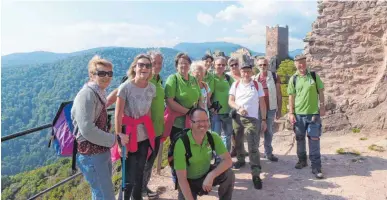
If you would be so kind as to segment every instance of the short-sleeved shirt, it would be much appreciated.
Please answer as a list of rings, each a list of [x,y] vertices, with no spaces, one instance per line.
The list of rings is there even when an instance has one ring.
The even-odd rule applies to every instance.
[[[201,89],[201,94],[203,99],[202,103],[203,102],[204,107],[207,112],[208,112],[208,103],[209,99],[206,97],[208,97],[208,93],[212,92],[211,91],[211,90],[208,85],[207,83],[203,82],[206,85],[202,88]]]
[[[223,75],[219,77],[216,75],[214,76],[215,88],[213,91],[212,95],[213,97],[213,102],[218,101],[222,107],[218,113],[219,114],[228,114],[230,111],[230,107],[228,103],[229,90],[230,90],[231,85],[234,81],[234,80],[230,75],[230,81],[227,81],[227,80],[224,74]]]
[[[295,114],[318,114],[319,112],[318,99],[318,95],[315,82],[309,71],[306,76],[302,76],[297,72],[290,78],[288,86],[287,91],[289,95],[295,95]],[[324,85],[321,80],[319,76],[316,74],[317,87],[320,89],[324,89]],[[297,75],[296,88],[294,88],[293,80],[295,75]]]
[[[156,94],[156,88],[151,82],[144,88],[140,88],[135,85],[129,80],[127,80],[119,86],[117,96],[125,100],[124,110],[124,114],[131,117],[136,119],[141,117],[147,114],[150,109],[152,101]],[[148,135],[145,128],[143,124],[137,125],[137,141],[139,142],[148,139]]]
[[[212,150],[210,145],[206,134],[205,137],[201,145],[196,143],[192,135],[192,131],[190,129],[187,134],[189,138],[192,156],[189,160],[190,165],[187,166],[185,154],[186,153],[185,149],[184,144],[181,139],[176,142],[174,150],[174,166],[175,170],[187,170],[187,178],[192,179],[196,179],[201,177],[209,171],[212,158]],[[210,132],[214,140],[215,150],[216,154],[221,155],[227,152],[227,150],[219,135],[215,132]]]
[[[259,113],[259,98],[264,96],[264,93],[263,88],[261,83],[257,82],[258,84],[258,91],[257,91],[255,86],[253,80],[248,83],[249,84],[245,84],[241,81],[233,83],[230,90],[229,95],[233,95],[235,98],[235,102],[239,107],[243,107],[248,113],[247,117],[252,117],[258,119]],[[236,89],[236,83],[238,83],[238,87]]]
[[[177,74],[170,75],[167,80],[166,82],[165,89],[165,94],[166,98],[174,98],[177,103],[186,108],[189,109],[195,105],[197,105],[199,100],[201,96],[201,93],[200,88],[197,81],[193,76],[189,75],[189,79],[185,80],[179,73],[175,73]],[[184,128],[185,121],[185,117],[177,117],[174,122],[174,126],[178,128]]]
[[[207,83],[211,91],[214,91],[214,74],[209,72],[206,72],[206,74],[203,79],[203,81]]]
[[[154,84],[156,88],[156,95],[152,102],[151,107],[151,116],[156,136],[160,136],[163,133],[164,129],[164,102],[165,96],[164,89],[162,85],[162,83],[161,76],[159,80],[156,80],[156,78],[154,75],[153,78],[149,81]]]

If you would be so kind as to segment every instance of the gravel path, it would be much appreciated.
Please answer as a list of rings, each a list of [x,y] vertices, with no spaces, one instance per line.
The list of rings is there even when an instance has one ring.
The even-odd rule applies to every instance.
[[[387,150],[387,134],[381,134],[371,137],[367,140],[358,140],[365,135],[352,133],[347,135],[328,134],[323,136],[321,141],[323,170],[326,178],[322,180],[316,180],[311,172],[311,168],[307,167],[301,170],[294,169],[294,166],[297,161],[296,152],[296,146],[292,147],[293,141],[293,136],[292,132],[280,132],[275,135],[273,142],[274,152],[279,158],[279,162],[275,163],[261,158],[263,186],[263,190],[255,190],[252,184],[249,166],[247,165],[239,170],[235,170],[236,177],[236,181],[234,189],[233,198],[239,200],[245,199],[278,200],[321,200],[319,199],[340,200],[348,199],[359,200],[367,199],[374,200],[387,200],[387,151],[383,152],[372,151],[367,148],[372,144],[376,144],[382,146]],[[177,199],[177,191],[173,190],[173,185],[170,175],[170,169],[165,167],[160,175],[154,175],[150,183],[150,187],[159,191],[161,195],[159,199]],[[356,150],[360,152],[361,156],[347,155],[337,155],[336,150],[340,148]],[[207,200],[218,199],[215,187],[210,195],[200,197],[199,200]],[[263,152],[263,147],[261,144],[259,152]]]

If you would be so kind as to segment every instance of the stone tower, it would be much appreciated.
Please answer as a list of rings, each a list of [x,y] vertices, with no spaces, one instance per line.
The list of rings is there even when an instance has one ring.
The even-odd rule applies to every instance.
[[[269,59],[277,55],[280,62],[287,58],[288,58],[289,38],[288,26],[284,27],[280,27],[277,25],[274,27],[270,27],[266,26],[266,58]]]

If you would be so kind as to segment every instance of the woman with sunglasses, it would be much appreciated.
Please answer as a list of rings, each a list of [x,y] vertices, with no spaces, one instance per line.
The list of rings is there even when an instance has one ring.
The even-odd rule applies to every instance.
[[[128,80],[121,84],[118,89],[115,113],[115,130],[118,135],[125,134],[129,136],[129,142],[126,146],[127,153],[125,151],[126,158],[126,179],[124,195],[124,199],[142,200],[142,192],[144,169],[147,158],[155,147],[155,132],[152,123],[150,110],[152,101],[156,94],[156,87],[148,81],[152,78],[152,69],[151,58],[145,54],[141,54],[135,57],[127,73],[128,77]],[[126,125],[126,133],[121,133],[121,125]],[[121,155],[121,148],[116,146],[120,155]]]
[[[77,161],[78,165],[85,178],[91,187],[92,197],[93,200],[100,199],[115,199],[114,189],[112,181],[112,165],[110,149],[116,142],[116,136],[108,132],[107,127],[106,93],[105,89],[109,86],[113,75],[113,65],[108,61],[96,56],[89,61],[88,70],[90,79],[77,94],[74,100],[71,115],[74,126],[74,132],[76,135],[78,155],[77,153]],[[118,134],[123,144],[128,143],[128,137],[122,134]]]

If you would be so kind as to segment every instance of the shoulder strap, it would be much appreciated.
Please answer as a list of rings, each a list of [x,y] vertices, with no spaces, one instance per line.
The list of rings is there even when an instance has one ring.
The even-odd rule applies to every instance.
[[[186,162],[188,166],[190,165],[189,160],[192,156],[192,154],[190,146],[189,138],[187,132],[185,132],[183,136],[182,135],[181,139],[184,145],[186,153],[185,152]]]
[[[297,75],[293,75],[293,86],[295,90],[296,88]]]
[[[315,82],[317,93],[318,95],[319,93],[319,92],[317,84],[316,74],[313,70],[312,72],[310,72],[312,77]]]
[[[225,74],[225,77],[230,86],[231,86],[230,79],[231,81],[231,77],[227,74]]]
[[[257,91],[259,91],[259,89],[258,82],[254,80],[253,81],[254,85]]]
[[[272,76],[276,85],[277,82],[277,74],[275,72],[271,72],[272,74]]]
[[[215,147],[214,140],[212,135],[208,130],[206,134],[207,134],[208,141],[211,147],[212,151],[215,151]]]

